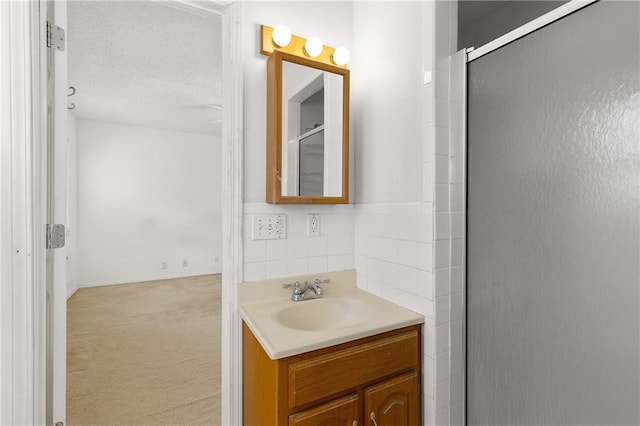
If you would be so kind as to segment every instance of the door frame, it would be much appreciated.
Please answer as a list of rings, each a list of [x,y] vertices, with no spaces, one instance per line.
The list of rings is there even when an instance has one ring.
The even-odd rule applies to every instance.
[[[45,419],[45,390],[46,304],[45,268],[46,176],[46,61],[45,32],[39,30],[46,28],[46,15],[43,2],[2,2],[0,6],[0,18],[2,30],[0,45],[0,108],[2,112],[0,119],[0,159],[2,174],[0,181],[0,295],[0,403],[0,424],[43,424]]]
[[[242,333],[240,316],[237,310],[237,285],[243,281],[243,157],[243,84],[244,78],[242,24],[243,4],[238,0],[226,6],[222,15],[223,31],[223,107],[222,144],[222,231],[223,242],[222,263],[222,309],[221,366],[222,370],[221,405],[221,424],[226,425],[242,425]]]
[[[0,55],[2,66],[0,73],[0,109],[3,113],[0,123],[0,161],[4,170],[11,170],[0,182],[0,215],[3,219],[0,229],[2,237],[0,256],[1,297],[0,308],[0,348],[0,424],[45,424],[46,378],[46,249],[45,245],[47,166],[46,8],[53,5],[46,0],[30,2],[0,2],[0,20],[11,23],[3,27]],[[222,149],[222,221],[223,250],[222,303],[222,424],[241,424],[241,348],[240,319],[236,309],[237,303],[236,285],[242,281],[243,149],[243,123],[242,6],[241,2],[209,0],[213,9],[220,11],[223,29],[223,104]],[[196,6],[197,2],[176,0],[188,6]]]

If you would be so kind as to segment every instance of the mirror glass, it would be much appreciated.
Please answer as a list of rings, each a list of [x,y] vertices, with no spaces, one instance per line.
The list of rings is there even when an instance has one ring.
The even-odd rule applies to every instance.
[[[284,60],[282,64],[282,85],[281,196],[316,197],[342,197],[343,187],[343,75],[301,65]]]

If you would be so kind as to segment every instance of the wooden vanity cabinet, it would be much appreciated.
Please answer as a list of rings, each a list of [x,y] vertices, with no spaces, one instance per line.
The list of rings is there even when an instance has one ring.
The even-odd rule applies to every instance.
[[[244,424],[248,426],[276,425],[303,426],[411,425],[421,425],[420,383],[421,371],[421,325],[415,325],[330,347],[272,361],[247,326],[243,323],[243,410]]]

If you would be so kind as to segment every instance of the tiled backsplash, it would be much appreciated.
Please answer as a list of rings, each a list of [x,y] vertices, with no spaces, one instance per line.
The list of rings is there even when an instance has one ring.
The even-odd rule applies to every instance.
[[[357,204],[355,208],[355,265],[358,276],[358,286],[387,299],[423,314],[430,314],[420,308],[429,305],[426,301],[433,299],[433,240],[431,203],[408,203],[404,204]]]
[[[305,274],[350,269],[354,268],[354,205],[342,205],[326,206],[322,205],[308,206],[273,205],[264,203],[245,203],[243,235],[244,241],[244,281],[251,281]],[[287,218],[287,235],[286,239],[266,240],[251,240],[252,214],[285,214]],[[307,213],[320,213],[320,237],[307,237]]]
[[[423,401],[428,425],[434,423],[436,409],[444,408],[436,405],[448,403],[449,391],[449,297],[450,285],[448,268],[438,270],[436,261],[443,261],[444,257],[448,258],[448,247],[449,229],[439,229],[433,225],[439,223],[435,218],[433,202],[415,203],[388,203],[356,204],[355,209],[355,264],[358,280],[358,286],[391,301],[425,315],[423,353]]]

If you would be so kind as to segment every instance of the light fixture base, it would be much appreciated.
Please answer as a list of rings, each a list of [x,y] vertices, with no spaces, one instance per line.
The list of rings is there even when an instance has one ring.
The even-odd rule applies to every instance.
[[[306,39],[292,34],[290,43],[284,47],[279,47],[273,43],[272,35],[273,33],[273,28],[265,25],[261,25],[261,53],[270,57],[274,50],[277,50],[298,56],[302,56],[308,59],[333,66],[336,66],[347,69],[347,65],[336,65],[331,59],[334,52],[335,48],[325,45],[324,44],[323,49],[319,56],[311,58],[305,54],[304,48]]]

